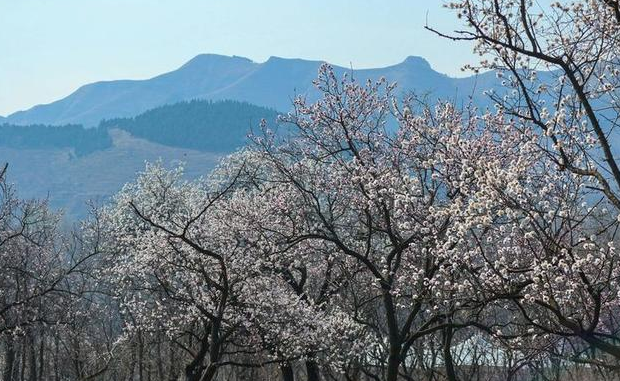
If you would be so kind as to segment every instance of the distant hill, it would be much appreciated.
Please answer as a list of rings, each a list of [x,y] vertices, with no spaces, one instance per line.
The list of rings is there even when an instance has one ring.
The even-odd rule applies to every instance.
[[[65,221],[70,223],[85,216],[89,209],[89,202],[100,203],[116,192],[126,183],[133,180],[138,172],[144,170],[145,163],[160,160],[167,166],[173,166],[183,162],[187,178],[193,178],[205,175],[221,158],[221,154],[165,146],[132,136],[124,131],[113,129],[109,131],[112,141],[110,147],[82,156],[75,156],[71,148],[63,147],[28,148],[13,148],[0,146],[0,161],[9,163],[8,179],[10,183],[15,183],[20,196],[28,198],[48,198],[51,207],[65,211]]]
[[[317,96],[311,82],[316,76],[320,61],[272,57],[260,64],[243,57],[206,54],[195,57],[177,70],[145,80],[123,80],[99,82],[83,86],[65,98],[46,105],[39,105],[25,111],[20,111],[8,116],[6,122],[19,125],[34,124],[82,124],[88,127],[95,126],[103,119],[131,117],[158,106],[195,99],[218,100],[238,100],[284,112],[291,108],[291,99],[297,94],[305,94],[311,99]],[[354,70],[352,75],[359,80],[386,78],[393,82],[398,82],[400,91],[429,94],[433,98],[438,98],[463,101],[472,96],[480,102],[487,99],[481,95],[482,90],[487,89],[495,83],[494,73],[490,73],[464,78],[452,78],[434,71],[426,60],[419,57],[409,57],[401,63],[383,68]],[[339,75],[350,70],[346,68],[334,66]]]
[[[258,127],[262,119],[266,119],[271,123],[275,122],[278,114],[276,111],[244,102],[230,101],[206,101],[194,100],[159,107],[148,111],[135,117],[105,120],[100,123],[98,129],[117,128],[128,132],[132,135],[153,142],[173,147],[185,148],[209,152],[230,152],[246,144],[246,138],[251,129]]]

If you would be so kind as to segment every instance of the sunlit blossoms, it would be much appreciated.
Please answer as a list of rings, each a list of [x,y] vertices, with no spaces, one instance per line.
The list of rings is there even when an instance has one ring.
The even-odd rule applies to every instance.
[[[315,84],[323,95],[315,104],[298,97],[294,111],[282,117],[279,133],[264,125],[253,146],[226,159],[207,179],[183,181],[181,169],[171,170],[151,164],[135,183],[127,185],[102,212],[96,225],[108,263],[100,275],[119,287],[116,293],[122,313],[130,316],[127,332],[162,332],[175,342],[196,348],[184,369],[187,380],[210,380],[228,366],[263,366],[277,363],[284,378],[290,378],[295,364],[302,364],[308,379],[321,379],[321,372],[349,373],[360,369],[386,381],[419,374],[434,340],[440,339],[439,349],[447,378],[456,379],[460,363],[468,359],[452,352],[459,346],[487,346],[496,351],[531,352],[534,357],[566,340],[579,347],[590,345],[614,357],[616,348],[604,339],[615,332],[614,312],[618,310],[618,256],[613,232],[618,224],[607,199],[600,199],[589,178],[559,167],[557,157],[545,149],[547,136],[539,133],[539,127],[503,111],[460,110],[448,103],[418,108],[414,99],[397,100],[392,94],[394,86],[383,80],[361,84],[350,78],[338,79],[325,64]]]
[[[543,6],[527,0],[463,0],[447,4],[464,21],[466,29],[446,38],[474,40],[483,62],[468,69],[492,69],[502,87],[488,92],[494,104],[487,109],[441,101],[431,105],[413,96],[398,97],[397,86],[385,78],[359,83],[354,72],[339,78],[329,65],[322,65],[314,84],[320,95],[316,101],[296,97],[292,110],[275,125],[263,122],[247,147],[223,159],[218,167],[201,179],[187,180],[181,167],[169,169],[162,163],[151,164],[94,214],[71,239],[58,233],[58,217],[48,212],[45,203],[19,201],[0,173],[0,333],[4,348],[5,380],[14,381],[17,374],[35,379],[46,369],[17,370],[19,354],[23,364],[37,362],[35,356],[54,344],[54,355],[38,362],[52,364],[57,379],[86,379],[165,380],[205,381],[230,379],[335,380],[396,380],[545,379],[615,379],[620,365],[620,242],[616,236],[620,223],[620,173],[615,157],[620,7],[616,1],[581,1]],[[68,371],[62,369],[60,357],[74,366]]]

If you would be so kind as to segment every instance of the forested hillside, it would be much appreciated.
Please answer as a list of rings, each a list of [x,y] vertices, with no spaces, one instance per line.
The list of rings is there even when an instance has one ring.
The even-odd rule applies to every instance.
[[[232,101],[214,101],[194,100],[159,107],[132,118],[118,118],[102,121],[97,128],[88,128],[75,124],[59,126],[37,125],[20,126],[9,124],[0,125],[0,147],[27,149],[53,149],[70,148],[78,157],[111,147],[113,142],[108,131],[113,128],[124,130],[136,137],[171,147],[185,148],[208,152],[230,152],[247,143],[247,134],[259,125],[263,118],[273,123],[278,115],[276,111],[242,102]]]
[[[23,149],[51,149],[70,148],[76,156],[83,156],[98,150],[109,148],[112,144],[112,140],[107,130],[103,128],[95,128],[87,129],[80,125],[49,126],[43,125],[17,126],[9,124],[0,125],[0,147]]]
[[[200,100],[186,101],[153,109],[133,118],[118,118],[102,121],[99,126],[100,129],[118,128],[124,130],[137,137],[168,146],[192,149],[211,152],[229,152],[247,143],[246,136],[251,129],[257,127],[263,118],[273,123],[277,117],[276,111],[244,102],[230,101],[222,101],[216,102]]]

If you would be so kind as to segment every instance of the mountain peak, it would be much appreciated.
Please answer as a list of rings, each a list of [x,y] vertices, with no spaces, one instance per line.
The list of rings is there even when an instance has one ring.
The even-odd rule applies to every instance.
[[[235,62],[240,63],[253,63],[253,61],[247,58],[239,56],[230,56],[215,54],[199,54],[184,64],[181,68],[196,67],[202,67],[207,65],[211,65],[215,63],[221,64],[222,63],[231,63]]]
[[[275,62],[284,61],[288,59],[282,57],[276,56],[271,56],[264,62]]]
[[[405,59],[401,64],[401,65],[405,65],[409,67],[421,69],[432,69],[428,61],[422,57],[418,56],[409,56],[405,58]]]
[[[270,56],[265,63],[266,64],[271,64],[269,65],[277,64],[281,64],[285,63],[290,64],[295,64],[300,65],[298,64],[307,65],[316,65],[317,63],[321,63],[325,61],[312,60],[297,58],[289,58],[274,56]]]

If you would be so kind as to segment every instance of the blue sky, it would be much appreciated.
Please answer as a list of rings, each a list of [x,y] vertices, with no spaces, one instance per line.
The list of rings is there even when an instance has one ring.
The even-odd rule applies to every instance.
[[[0,0],[0,116],[41,103],[51,102],[67,95],[81,85],[99,80],[147,78],[176,68],[197,54],[208,53],[245,56],[261,63],[270,56],[293,57],[322,60],[341,65],[362,68],[385,66],[399,62],[409,55],[424,56],[437,71],[457,76],[463,64],[476,60],[469,45],[443,40],[424,30],[425,22],[444,30],[453,30],[460,26],[453,14],[442,7],[442,0],[119,0]]]

